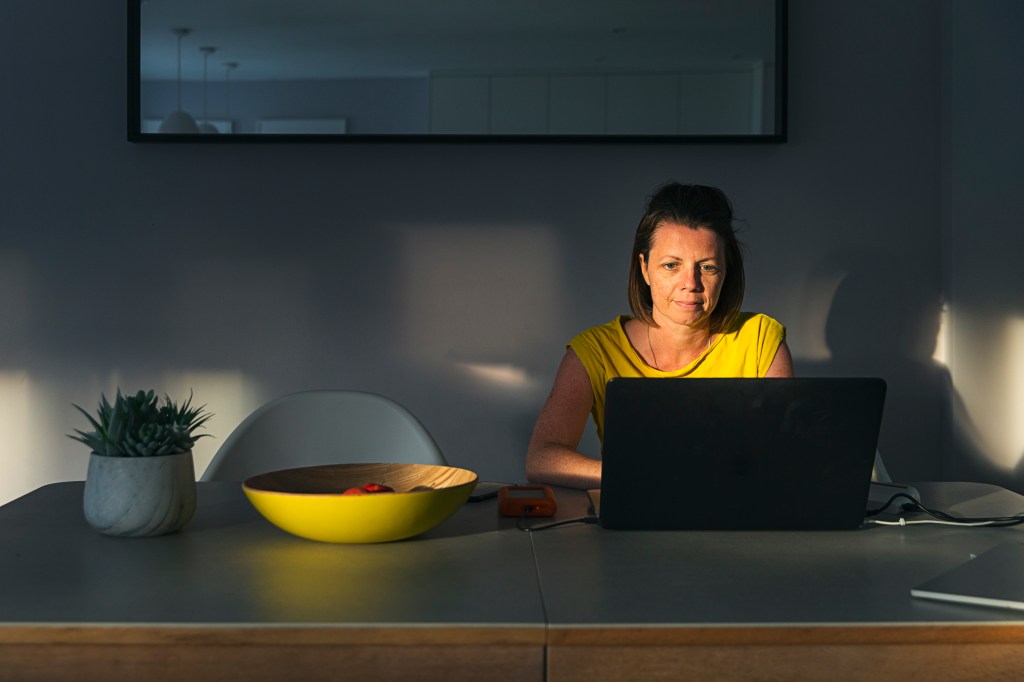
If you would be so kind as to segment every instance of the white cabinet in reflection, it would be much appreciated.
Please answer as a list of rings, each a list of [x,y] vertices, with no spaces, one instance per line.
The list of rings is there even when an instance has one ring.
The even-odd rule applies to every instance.
[[[602,75],[557,75],[550,77],[549,132],[553,134],[603,134],[606,129],[606,77]]]
[[[431,133],[446,134],[485,134],[489,132],[490,105],[490,78],[486,76],[465,76],[431,77],[429,90],[430,100],[430,116],[429,129]]]
[[[674,74],[614,74],[607,77],[607,132],[611,134],[654,135],[671,135],[677,133],[678,112],[677,108],[678,76]]]
[[[430,79],[430,132],[447,134],[564,135],[736,135],[761,133],[770,127],[762,101],[765,90],[765,71],[759,62],[689,71],[632,73],[432,73]]]
[[[514,76],[495,76],[491,78],[491,97],[490,101],[491,121],[491,132],[497,134],[544,134],[548,132],[548,78],[543,76]]]

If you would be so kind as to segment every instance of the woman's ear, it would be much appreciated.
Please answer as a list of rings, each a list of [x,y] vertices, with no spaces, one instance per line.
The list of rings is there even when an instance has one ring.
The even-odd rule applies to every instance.
[[[647,263],[644,254],[640,253],[638,255],[640,266],[640,270],[643,277],[648,286],[650,286],[650,280],[648,272]]]

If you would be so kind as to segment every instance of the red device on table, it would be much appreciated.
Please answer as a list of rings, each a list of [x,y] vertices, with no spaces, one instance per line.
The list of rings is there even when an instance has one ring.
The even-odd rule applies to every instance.
[[[499,513],[504,516],[513,517],[529,516],[534,517],[546,517],[553,516],[558,508],[551,488],[547,486],[527,486],[511,485],[502,487],[498,492],[499,508]]]

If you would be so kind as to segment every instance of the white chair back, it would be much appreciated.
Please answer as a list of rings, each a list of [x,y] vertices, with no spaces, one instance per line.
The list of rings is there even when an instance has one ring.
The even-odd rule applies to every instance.
[[[372,393],[337,390],[298,392],[278,398],[258,408],[241,423],[220,447],[202,476],[203,481],[242,481],[256,474],[296,467],[344,463],[401,463],[446,464],[444,456],[424,426],[406,409],[391,399]]]

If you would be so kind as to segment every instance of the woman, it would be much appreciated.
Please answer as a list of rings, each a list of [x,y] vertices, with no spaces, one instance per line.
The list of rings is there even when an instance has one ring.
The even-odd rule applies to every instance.
[[[585,488],[600,487],[601,462],[576,451],[589,415],[593,417],[599,439],[603,439],[604,397],[606,381],[615,376],[663,378],[672,377],[792,377],[792,361],[782,325],[767,315],[740,312],[745,285],[742,252],[732,224],[732,206],[724,193],[713,187],[668,183],[654,194],[635,234],[629,278],[629,301],[633,316],[620,316],[608,323],[582,332],[569,343],[549,396],[539,416],[527,451],[526,472],[530,482]]]

